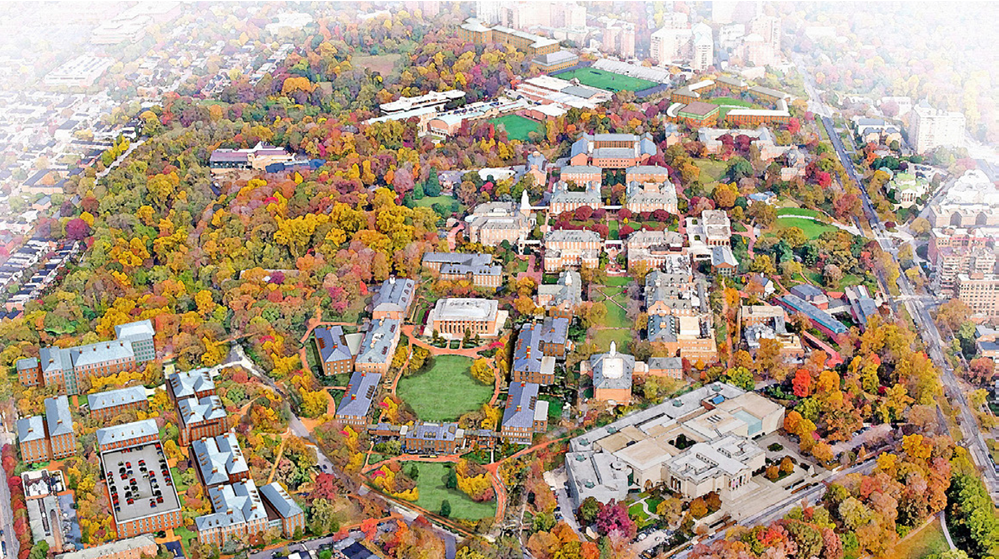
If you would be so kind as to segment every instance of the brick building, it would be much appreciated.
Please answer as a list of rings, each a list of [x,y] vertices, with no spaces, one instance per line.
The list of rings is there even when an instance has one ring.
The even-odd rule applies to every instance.
[[[367,416],[381,380],[382,375],[378,373],[372,373],[361,371],[355,371],[351,377],[344,395],[336,411],[335,419],[343,424],[358,427],[362,427],[368,424]]]
[[[576,268],[584,266],[595,267],[599,265],[599,256],[603,247],[603,243],[598,233],[587,230],[554,230],[544,234],[544,271],[549,272],[556,272],[568,268]]]
[[[439,279],[447,281],[467,281],[476,287],[499,288],[502,282],[502,266],[492,264],[492,255],[480,253],[461,253],[429,252],[423,256],[423,266],[439,274]]]
[[[195,518],[199,542],[203,544],[213,544],[221,547],[230,539],[242,539],[247,536],[263,533],[269,526],[268,516],[255,484],[251,478],[245,481],[208,488],[208,494],[214,512]]]
[[[544,433],[547,429],[548,409],[549,405],[547,401],[539,399],[539,385],[534,383],[515,382],[510,385],[502,419],[500,433],[501,437],[513,443],[527,445],[531,443],[534,433]]]
[[[418,421],[411,427],[406,428],[402,441],[404,452],[411,453],[455,454],[458,449],[463,447],[465,442],[464,438],[465,430],[459,427],[457,423],[435,423]]]
[[[657,153],[657,148],[649,133],[642,136],[630,134],[582,134],[584,135],[573,143],[569,161],[572,166],[594,166],[603,169],[621,169],[645,164],[649,158]]]
[[[446,339],[461,339],[467,331],[474,337],[492,338],[497,337],[506,320],[507,312],[498,310],[498,304],[496,300],[468,298],[439,298],[428,316],[427,321],[427,326]]]
[[[249,475],[248,465],[240,447],[234,432],[231,431],[223,435],[212,438],[196,440],[191,443],[190,454],[197,467],[197,472],[202,483],[206,488],[229,483],[234,483],[247,479]]]
[[[999,275],[978,273],[971,275],[959,274],[957,279],[956,286],[957,297],[969,307],[975,315],[979,316],[987,323],[993,325],[999,325]]]
[[[277,481],[259,488],[259,493],[263,500],[267,514],[270,527],[280,527],[284,538],[293,538],[297,531],[305,531],[305,515],[303,510]]]
[[[91,416],[103,420],[110,420],[126,410],[136,409],[148,409],[149,404],[144,386],[136,386],[87,395],[88,408]]]
[[[354,369],[354,356],[348,346],[345,335],[341,326],[332,326],[330,327],[317,327],[314,331],[314,338],[320,357],[323,373],[327,376],[333,376],[339,374],[351,374]]]
[[[219,397],[212,395],[200,399],[191,397],[179,400],[177,404],[178,414],[180,419],[178,443],[185,446],[198,439],[223,435],[228,429],[226,412]]]

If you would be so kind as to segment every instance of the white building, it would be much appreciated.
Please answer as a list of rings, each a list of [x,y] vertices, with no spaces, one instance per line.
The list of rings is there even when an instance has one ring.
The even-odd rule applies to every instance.
[[[917,153],[924,153],[930,151],[939,146],[952,147],[959,147],[964,145],[966,120],[962,113],[933,108],[925,101],[912,108],[908,133],[909,143]]]
[[[695,71],[704,71],[714,64],[713,55],[714,45],[712,28],[702,22],[692,27],[691,46],[691,61],[690,66]]]
[[[43,84],[49,87],[61,87],[84,88],[92,86],[115,61],[111,58],[82,55],[69,61],[45,76]]]

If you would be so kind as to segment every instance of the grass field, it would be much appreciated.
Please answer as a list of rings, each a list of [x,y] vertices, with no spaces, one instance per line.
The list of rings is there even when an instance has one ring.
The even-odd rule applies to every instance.
[[[433,204],[438,203],[442,203],[450,205],[456,200],[453,196],[443,195],[432,197],[426,196],[418,200],[414,200],[414,205],[417,207],[432,207]],[[464,212],[465,206],[459,203],[459,213]]]
[[[607,277],[607,278],[604,284],[608,286],[619,287],[623,287],[629,284],[633,280],[629,277],[625,276],[615,276],[613,277]]]
[[[517,115],[507,115],[488,120],[498,127],[502,126],[507,133],[509,140],[529,141],[529,132],[545,133],[545,128],[543,124],[528,118]]]
[[[495,501],[480,503],[473,501],[464,493],[456,489],[447,489],[444,484],[446,469],[445,463],[418,463],[419,475],[417,482],[419,490],[419,497],[416,502],[417,505],[435,513],[439,512],[443,500],[448,500],[451,507],[451,517],[472,520],[477,520],[495,515]]]
[[[620,286],[616,287],[609,286],[601,289],[607,295],[597,295],[595,299],[604,303],[608,311],[605,326],[609,328],[631,328],[626,315],[627,297],[625,288]],[[607,300],[608,297],[613,300]]]
[[[938,518],[918,531],[912,533],[896,547],[897,556],[912,559],[920,559],[927,556],[940,554],[949,549]]]
[[[603,329],[597,331],[592,341],[598,346],[598,352],[607,352],[612,341],[616,343],[616,347],[617,351],[627,351],[628,344],[634,337],[630,329]]]
[[[402,56],[396,53],[382,55],[354,56],[351,60],[351,66],[358,68],[365,68],[383,75],[387,75],[391,73]]]
[[[721,105],[726,105],[744,107],[748,108],[753,107],[753,104],[749,102],[729,97],[720,97],[709,100],[709,102],[714,104]]]
[[[727,171],[727,164],[721,161],[717,161],[710,159],[695,159],[695,164],[701,171],[699,179],[702,184],[708,184],[720,181]]]
[[[837,228],[825,224],[807,219],[792,217],[779,217],[776,221],[778,227],[786,228],[793,227],[799,227],[804,233],[807,238],[812,239],[816,239],[824,233],[829,231],[833,231]]]
[[[609,91],[639,91],[655,87],[657,83],[642,79],[630,77],[592,68],[582,68],[553,76],[565,80],[578,79],[581,84]]]
[[[492,395],[493,387],[481,384],[470,376],[471,358],[460,356],[446,355],[435,358],[433,367],[425,373],[400,379],[397,391],[398,396],[412,407],[420,419],[427,421],[455,420],[462,414],[476,409]]]

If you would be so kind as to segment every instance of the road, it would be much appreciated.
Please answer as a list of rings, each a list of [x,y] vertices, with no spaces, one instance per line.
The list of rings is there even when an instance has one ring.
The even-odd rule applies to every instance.
[[[12,505],[11,497],[7,483],[4,481],[0,486],[0,526],[4,532],[2,538],[5,543],[7,551],[7,555],[0,555],[0,558],[4,559],[17,556],[18,544],[13,528]],[[15,438],[13,433],[7,432],[5,426],[0,426],[3,430],[0,433],[0,447],[5,444],[15,444]]]
[[[999,497],[999,478],[992,463],[989,450],[979,430],[964,393],[953,370],[944,354],[944,342],[927,308],[930,301],[916,293],[905,274],[900,274],[897,283],[901,296],[896,297],[887,292],[893,310],[897,311],[900,304],[904,306],[912,318],[927,349],[927,353],[941,372],[940,378],[946,396],[958,411],[958,422],[965,446],[983,473],[983,479],[994,501]],[[853,163],[834,127],[830,116],[823,116],[822,120],[834,148],[850,179],[854,181],[862,194],[864,211],[876,240],[883,249],[898,259],[898,250],[893,239],[888,234],[873,207],[865,185],[857,174]],[[803,64],[799,63],[798,67],[804,77],[805,86],[810,96],[814,96],[814,103],[810,100],[809,107],[815,106],[824,115],[831,115],[832,111],[819,100],[810,76]]]

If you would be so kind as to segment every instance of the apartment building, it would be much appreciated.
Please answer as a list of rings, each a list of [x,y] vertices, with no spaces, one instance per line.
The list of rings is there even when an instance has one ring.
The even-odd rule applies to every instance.
[[[986,274],[976,273],[971,275],[965,274],[958,274],[956,285],[957,297],[963,302],[977,315],[981,317],[986,323],[993,325],[999,325],[999,275],[992,273]]]
[[[568,338],[569,319],[563,318],[547,317],[544,321],[525,324],[520,327],[514,352],[511,378],[513,382],[527,382],[542,385],[548,385],[555,382],[555,365],[557,360],[564,359],[568,351],[571,351],[572,345]]]
[[[212,395],[202,398],[186,398],[178,401],[177,406],[180,423],[179,444],[186,446],[199,439],[223,435],[228,430],[227,419],[227,413],[218,396]]]
[[[560,49],[560,41],[521,31],[504,26],[496,26],[490,27],[476,18],[468,18],[458,29],[458,36],[461,40],[479,45],[493,43],[507,44],[525,52],[530,59],[543,55],[554,53]]]
[[[909,143],[917,153],[925,153],[939,146],[954,147],[964,146],[965,140],[966,119],[963,113],[932,108],[925,100],[913,108],[910,114],[908,131]]]
[[[120,425],[98,429],[95,434],[99,452],[105,452],[159,441],[159,431],[154,419],[147,419]]]
[[[192,458],[195,463],[198,474],[202,484],[207,488],[224,484],[234,483],[247,479],[249,475],[248,465],[233,431],[229,431],[224,435],[192,441],[190,449]]]
[[[336,411],[335,419],[345,425],[349,425],[356,428],[368,425],[367,416],[381,380],[382,375],[378,373],[371,373],[359,370],[354,372],[348,383],[346,391]]]
[[[39,415],[17,419],[16,428],[22,462],[29,464],[51,461],[51,451],[47,436],[44,418]]]
[[[245,481],[208,488],[208,496],[212,504],[213,513],[195,518],[199,542],[203,544],[213,544],[220,547],[229,539],[239,539],[266,531],[269,525],[268,516],[255,484],[251,478]]]

